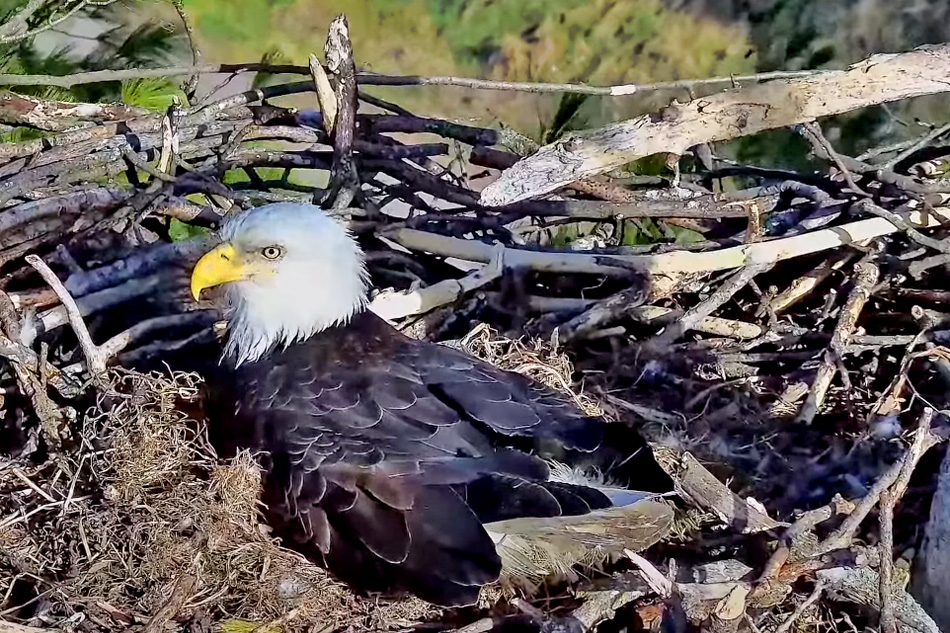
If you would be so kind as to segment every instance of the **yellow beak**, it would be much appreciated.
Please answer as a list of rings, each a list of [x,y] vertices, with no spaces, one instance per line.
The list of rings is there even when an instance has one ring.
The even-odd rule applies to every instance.
[[[202,290],[242,279],[245,275],[245,267],[239,257],[235,248],[230,243],[224,243],[202,256],[194,267],[191,278],[191,291],[196,301],[199,299]]]

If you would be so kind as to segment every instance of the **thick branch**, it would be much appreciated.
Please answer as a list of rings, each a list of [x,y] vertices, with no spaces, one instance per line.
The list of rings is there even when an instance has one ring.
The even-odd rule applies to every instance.
[[[658,274],[711,272],[742,267],[751,262],[772,263],[868,240],[900,231],[886,219],[876,217],[829,228],[779,239],[705,252],[676,251],[652,255],[602,255],[573,252],[549,252],[507,248],[505,252],[506,265],[513,268],[521,267],[550,272],[569,272],[627,276],[630,267]],[[482,241],[460,239],[412,229],[397,229],[384,234],[410,250],[425,251],[437,255],[485,263],[491,260],[492,246]],[[928,212],[910,211],[900,214],[905,221],[919,227],[934,227],[950,221],[950,209],[940,208]]]
[[[333,148],[333,159],[330,176],[330,186],[333,209],[343,209],[349,207],[357,195],[360,184],[353,156],[354,139],[358,101],[355,75],[356,71],[346,18],[341,14],[330,24],[325,50],[328,68],[336,79],[335,100],[337,111],[336,120],[332,126]]]
[[[122,104],[75,103],[46,100],[34,97],[20,95],[5,91],[0,93],[0,123],[16,126],[26,126],[45,131],[59,132],[82,126],[88,123],[98,123],[127,120],[148,115],[148,110]]]
[[[499,206],[554,191],[581,178],[608,171],[645,156],[661,153],[684,154],[691,146],[756,134],[763,131],[809,122],[818,118],[912,97],[947,92],[950,88],[950,44],[917,48],[909,52],[892,55],[876,55],[847,69],[794,80],[777,81],[729,91],[694,100],[684,104],[674,103],[659,113],[643,116],[595,130],[571,134],[537,152],[506,171],[481,193],[482,204]]]

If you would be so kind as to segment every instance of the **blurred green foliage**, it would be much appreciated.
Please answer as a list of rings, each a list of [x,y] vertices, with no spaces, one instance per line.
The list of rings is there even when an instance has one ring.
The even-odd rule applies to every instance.
[[[337,15],[345,12],[359,65],[380,73],[479,76],[510,80],[575,81],[605,84],[625,82],[655,81],[753,71],[757,60],[744,28],[666,8],[661,0],[618,2],[611,0],[319,0],[188,0],[187,9],[198,26],[200,45],[207,59],[222,61],[271,59],[305,64],[310,53],[321,55],[327,25]],[[627,113],[627,105],[641,100],[584,99],[569,122],[554,120],[558,96],[436,88],[395,89],[373,88],[368,91],[426,114],[487,123],[503,122],[538,140],[553,129],[567,130],[602,124]]]
[[[875,52],[891,52],[950,39],[950,4],[942,0],[868,0],[841,2],[818,0],[764,0],[752,3],[724,0],[677,8],[662,0],[188,0],[184,4],[196,27],[198,42],[206,61],[259,61],[305,63],[310,52],[321,55],[328,23],[341,12],[347,15],[359,66],[383,73],[478,76],[511,80],[581,82],[596,84],[644,83],[779,69],[840,68]],[[592,127],[657,109],[674,97],[682,101],[692,96],[682,91],[611,99],[573,95],[537,95],[438,88],[367,89],[421,113],[487,124],[507,124],[537,142],[548,143],[573,130]],[[168,64],[188,56],[179,20],[167,0],[131,0],[131,4],[91,7],[83,15],[102,24],[101,31],[81,54],[67,48],[40,50],[29,40],[0,46],[0,72],[50,74]],[[943,99],[920,99],[823,120],[826,133],[839,150],[853,155],[871,147],[922,133],[914,118],[942,124],[950,115]],[[155,110],[165,110],[174,97],[185,98],[175,81],[143,80],[85,85],[68,90],[44,87],[17,89],[22,93],[69,101],[121,101]],[[806,143],[792,132],[782,130],[717,145],[716,154],[739,161],[797,170],[815,168]],[[624,228],[625,240],[694,239],[694,235],[630,220]],[[669,177],[672,173],[662,154],[625,166],[631,173]],[[0,0],[0,15],[12,16],[28,0]],[[35,130],[0,131],[7,142],[37,137]],[[261,73],[252,82],[256,86],[288,79]],[[238,172],[227,177],[237,184],[247,178]],[[311,106],[313,101],[303,95],[295,103]],[[36,14],[38,25],[53,14]]]
[[[197,237],[207,236],[210,232],[209,229],[185,223],[173,217],[170,221],[168,230],[169,236],[172,241],[185,241]]]
[[[94,6],[82,13],[83,17],[98,23],[99,34],[82,39],[86,49],[80,54],[73,46],[65,45],[49,50],[39,49],[33,37],[0,45],[0,74],[41,74],[62,75],[80,72],[168,65],[185,42],[178,32],[161,23],[148,23],[132,26],[124,23],[124,13],[128,9],[120,4],[106,6]],[[69,89],[45,86],[0,86],[21,94],[63,101],[96,102],[122,102],[151,109],[164,110],[171,102],[173,94],[184,100],[184,95],[174,81],[157,79],[127,82],[113,81],[79,85]],[[27,0],[0,0],[0,14],[7,20],[27,5]]]

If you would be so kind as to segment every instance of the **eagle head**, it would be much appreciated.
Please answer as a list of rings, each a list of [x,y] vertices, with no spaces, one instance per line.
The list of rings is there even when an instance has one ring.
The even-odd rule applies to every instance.
[[[229,328],[224,353],[238,364],[257,360],[275,346],[301,341],[331,326],[342,324],[366,307],[369,279],[362,250],[347,228],[314,205],[287,202],[264,205],[226,216],[217,234],[218,244],[197,262],[191,277],[191,291],[197,301],[202,290],[225,284],[229,307]]]

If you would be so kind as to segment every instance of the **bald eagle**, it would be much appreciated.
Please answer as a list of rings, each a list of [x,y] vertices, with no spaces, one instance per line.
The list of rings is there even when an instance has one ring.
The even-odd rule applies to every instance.
[[[195,264],[190,285],[196,301],[204,289],[222,285],[228,300],[229,320],[221,362],[207,379],[210,391],[210,436],[223,456],[244,448],[256,453],[265,474],[262,499],[268,523],[282,540],[355,589],[368,592],[409,593],[441,606],[473,605],[482,586],[497,581],[505,569],[544,571],[590,554],[623,547],[638,539],[649,546],[663,534],[670,521],[669,506],[646,498],[648,492],[667,492],[672,485],[641,436],[628,426],[586,416],[571,399],[521,375],[503,371],[448,346],[410,339],[368,309],[369,278],[360,246],[347,229],[316,206],[279,202],[236,213],[221,224],[216,245]]]

